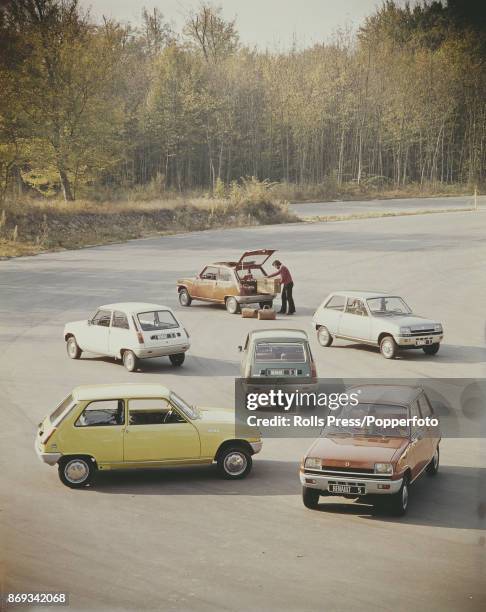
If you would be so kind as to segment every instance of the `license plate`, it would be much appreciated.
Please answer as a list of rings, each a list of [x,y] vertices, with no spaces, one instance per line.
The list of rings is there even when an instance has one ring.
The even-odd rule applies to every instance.
[[[418,339],[416,342],[416,346],[419,346],[428,345],[432,343],[432,341],[428,339]]]
[[[292,376],[296,374],[296,370],[294,369],[269,369],[269,374],[273,376]]]
[[[353,485],[343,484],[329,484],[328,487],[329,492],[333,493],[342,494],[348,494],[363,495],[367,492],[364,486]]]

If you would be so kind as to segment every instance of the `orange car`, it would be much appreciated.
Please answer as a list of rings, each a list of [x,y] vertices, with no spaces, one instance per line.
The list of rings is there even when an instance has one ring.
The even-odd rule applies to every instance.
[[[438,423],[429,400],[422,388],[404,386],[378,385],[365,385],[351,390],[360,396],[356,405],[347,405],[330,423],[329,416],[322,436],[315,441],[301,463],[300,479],[303,486],[303,502],[306,507],[313,509],[317,508],[320,496],[336,495],[385,506],[392,514],[403,515],[407,511],[410,485],[424,472],[432,476],[437,473],[439,466],[439,444],[441,437]]]
[[[274,287],[278,287],[278,282],[268,278],[263,266],[276,250],[268,249],[257,250],[245,252],[238,261],[218,262],[205,266],[196,277],[179,279],[177,283],[180,305],[188,307],[194,299],[214,303],[224,304],[231,315],[239,312],[241,305],[252,304],[259,304],[261,308],[267,306],[271,307],[276,294]]]

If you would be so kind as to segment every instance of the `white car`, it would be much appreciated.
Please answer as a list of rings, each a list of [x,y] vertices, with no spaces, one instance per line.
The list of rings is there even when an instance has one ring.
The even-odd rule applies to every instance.
[[[395,357],[400,349],[421,349],[428,355],[433,355],[438,352],[443,336],[443,329],[440,322],[415,315],[401,297],[377,292],[353,291],[332,292],[318,308],[313,316],[312,323],[317,332],[317,338],[321,346],[330,347],[334,338],[338,338],[379,347],[383,356],[389,360]]]
[[[72,359],[78,359],[83,351],[112,357],[122,360],[127,370],[131,372],[137,368],[140,359],[168,356],[173,366],[181,366],[185,358],[185,353],[190,347],[189,334],[170,308],[159,304],[126,302],[100,306],[91,319],[72,322],[65,325],[64,332],[68,356]]]

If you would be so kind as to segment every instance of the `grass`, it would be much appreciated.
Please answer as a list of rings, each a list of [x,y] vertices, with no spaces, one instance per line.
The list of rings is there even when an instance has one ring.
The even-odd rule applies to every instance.
[[[458,212],[473,212],[475,208],[457,208],[453,209],[427,209],[408,211],[384,212],[376,211],[372,211],[364,213],[354,213],[346,215],[323,215],[310,217],[306,217],[305,221],[310,223],[323,222],[331,222],[352,220],[390,217],[405,216],[412,216],[419,215]]]

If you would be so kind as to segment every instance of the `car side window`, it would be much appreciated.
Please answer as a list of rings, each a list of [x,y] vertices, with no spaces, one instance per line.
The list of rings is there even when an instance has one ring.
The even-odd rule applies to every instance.
[[[420,410],[421,413],[423,418],[429,417],[430,419],[433,415],[433,412],[430,404],[427,398],[423,393],[418,399]]]
[[[233,279],[230,270],[224,268],[220,268],[219,271],[219,276],[218,280],[222,281],[223,282],[231,282]]]
[[[116,328],[125,329],[129,329],[129,324],[127,316],[124,312],[115,311],[113,315],[112,327]]]
[[[124,400],[99,400],[90,402],[85,408],[74,424],[77,427],[89,427],[100,426],[123,425],[125,421],[124,404]]]
[[[111,315],[111,311],[105,310],[98,310],[91,321],[92,325],[96,325],[106,327],[110,327]]]
[[[362,300],[354,298],[348,298],[346,305],[346,313],[352,314],[360,316],[368,316],[364,303]]]
[[[174,407],[170,403],[166,398],[144,398],[142,399],[135,399],[129,400],[129,426],[135,426],[176,423],[184,423],[186,421]]]
[[[204,269],[204,270],[201,275],[201,279],[208,280],[217,280],[218,270],[216,267],[209,266]]]
[[[332,296],[328,301],[325,306],[326,309],[330,309],[338,311],[343,311],[345,304],[346,300],[344,296]]]

